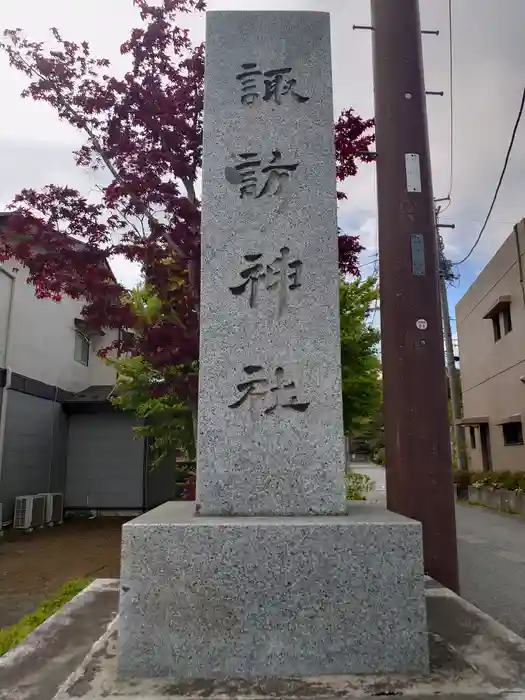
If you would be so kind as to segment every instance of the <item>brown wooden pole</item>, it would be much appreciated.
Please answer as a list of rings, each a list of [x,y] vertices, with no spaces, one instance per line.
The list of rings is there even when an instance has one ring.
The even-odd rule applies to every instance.
[[[430,576],[455,591],[459,590],[455,521],[443,338],[439,286],[439,267],[430,159],[418,0],[372,0],[378,198],[381,312],[387,481],[387,500],[389,509],[420,521],[423,525],[425,569]]]

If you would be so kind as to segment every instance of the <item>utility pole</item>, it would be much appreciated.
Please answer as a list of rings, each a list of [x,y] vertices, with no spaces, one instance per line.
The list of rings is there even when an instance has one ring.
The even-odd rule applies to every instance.
[[[451,267],[444,254],[442,239],[439,233],[439,228],[455,228],[454,224],[438,224],[439,208],[436,213],[436,231],[438,239],[438,249],[440,257],[440,289],[444,339],[445,339],[445,354],[450,392],[454,437],[454,441],[457,453],[459,470],[468,471],[468,462],[464,428],[459,422],[462,417],[462,408],[461,389],[459,373],[456,368],[447,291],[446,286],[447,279],[456,279],[451,271]]]
[[[434,212],[418,0],[372,0],[378,200],[382,342],[386,452],[387,501],[389,509],[422,522],[426,573],[455,592],[459,589],[450,439],[439,284],[439,261]]]
[[[445,342],[445,352],[451,399],[452,414],[455,442],[457,453],[459,470],[468,471],[468,461],[466,453],[466,448],[464,428],[459,422],[462,418],[461,399],[461,392],[459,380],[459,375],[456,368],[447,293],[445,280],[442,276],[440,280],[442,310]]]

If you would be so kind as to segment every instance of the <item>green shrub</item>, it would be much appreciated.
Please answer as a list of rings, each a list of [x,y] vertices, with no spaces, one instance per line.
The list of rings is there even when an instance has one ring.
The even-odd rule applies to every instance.
[[[83,578],[72,580],[65,584],[52,599],[44,602],[32,613],[24,617],[17,623],[10,627],[0,629],[0,657],[19,644],[41,624],[55,613],[64,605],[70,601],[90,583],[91,579]]]
[[[495,489],[503,489],[511,491],[525,491],[525,472],[510,472],[509,470],[500,472],[485,472],[472,474],[472,480],[471,485],[478,488],[487,487]]]
[[[453,479],[454,483],[458,485],[460,489],[467,489],[471,485],[473,476],[471,472],[464,470],[454,470],[453,475]]]
[[[375,483],[369,476],[355,472],[346,472],[345,476],[346,494],[347,500],[366,500],[366,495],[374,489]]]
[[[382,447],[377,450],[373,456],[373,462],[374,462],[379,465],[384,466],[385,464],[385,449],[386,448]]]

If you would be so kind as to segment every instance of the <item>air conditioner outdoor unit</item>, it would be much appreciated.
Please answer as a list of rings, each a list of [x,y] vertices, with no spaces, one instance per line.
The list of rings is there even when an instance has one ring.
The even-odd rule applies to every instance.
[[[29,495],[17,497],[15,501],[15,508],[13,522],[13,528],[18,529],[24,529],[30,531],[36,528],[43,527],[44,523],[46,504],[46,495]]]
[[[46,493],[41,495],[45,496],[46,501],[44,521],[47,524],[51,526],[55,524],[61,524],[63,521],[63,494],[59,493]]]

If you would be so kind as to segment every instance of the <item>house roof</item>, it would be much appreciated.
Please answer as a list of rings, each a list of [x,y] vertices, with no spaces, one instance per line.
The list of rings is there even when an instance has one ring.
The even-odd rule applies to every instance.
[[[0,212],[0,235],[6,227],[8,223],[9,219],[16,212]],[[80,250],[90,248],[84,242],[72,237],[67,237],[76,244],[76,248]],[[105,261],[105,266],[111,274],[112,279],[116,282],[116,279],[109,263],[106,259]]]
[[[478,425],[485,424],[489,423],[489,416],[476,416],[478,417],[463,418],[457,421],[458,425],[473,426]]]
[[[112,385],[93,385],[71,396],[66,403],[99,403],[108,401],[114,388]]]
[[[522,417],[521,413],[517,413],[512,415],[503,417],[498,420],[496,424],[499,425],[504,425],[509,423],[522,422]]]
[[[66,400],[62,402],[62,408],[67,415],[80,414],[113,414],[118,412],[118,410],[109,399],[114,386],[106,385],[92,385],[77,393],[69,396]]]
[[[492,305],[483,317],[485,319],[490,319],[494,318],[498,316],[500,312],[509,307],[509,306],[513,298],[509,295],[505,295],[499,297]]]

